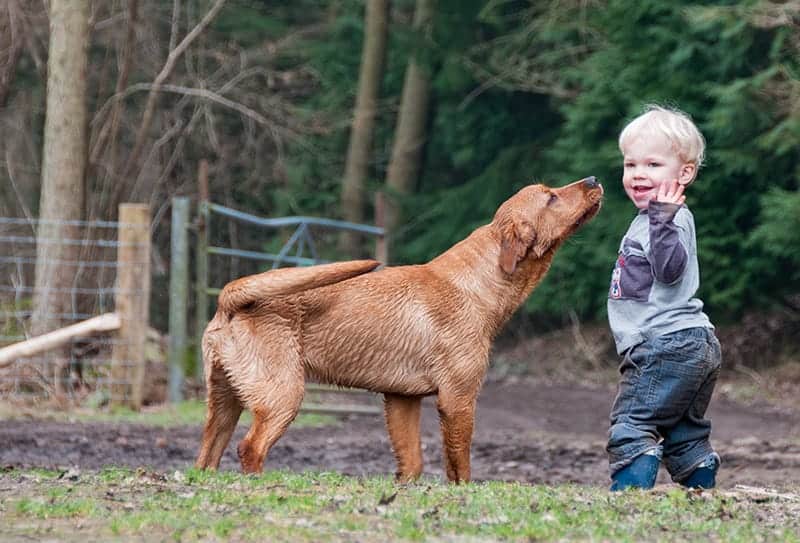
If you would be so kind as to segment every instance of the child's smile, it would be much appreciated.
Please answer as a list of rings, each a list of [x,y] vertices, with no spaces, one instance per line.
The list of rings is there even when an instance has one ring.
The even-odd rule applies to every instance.
[[[653,187],[649,185],[640,185],[638,184],[633,186],[633,192],[637,199],[642,199],[649,195],[653,191]]]
[[[623,185],[626,193],[638,209],[647,209],[649,202],[656,197],[659,189],[664,184],[668,185],[677,179],[680,184],[688,184],[692,179],[692,175],[685,175],[685,165],[666,138],[658,134],[636,137],[625,146],[624,153]],[[695,172],[693,167],[690,172]]]

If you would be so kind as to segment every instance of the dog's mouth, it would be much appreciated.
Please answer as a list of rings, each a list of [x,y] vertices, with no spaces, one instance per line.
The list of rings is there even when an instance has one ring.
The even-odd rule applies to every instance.
[[[574,225],[575,229],[579,227],[590,220],[598,213],[601,206],[601,201],[599,200],[592,205],[575,221]]]

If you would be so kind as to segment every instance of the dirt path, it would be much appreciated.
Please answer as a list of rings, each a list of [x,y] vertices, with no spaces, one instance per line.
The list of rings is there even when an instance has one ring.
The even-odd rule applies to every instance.
[[[473,478],[545,483],[573,482],[603,486],[608,482],[604,446],[608,412],[614,395],[613,389],[531,382],[499,382],[487,384],[480,397],[472,453]],[[149,467],[160,471],[190,467],[194,459],[200,435],[200,427],[157,428],[125,424],[48,422],[42,421],[0,421],[0,466],[95,469],[105,466]],[[716,398],[708,412],[714,423],[713,440],[725,463],[718,482],[724,487],[742,484],[781,487],[800,485],[800,412],[767,407],[753,408]],[[381,417],[356,416],[345,420],[336,426],[321,428],[291,428],[272,450],[265,469],[316,470],[336,470],[350,475],[387,474],[395,468]],[[442,478],[440,441],[434,401],[429,398],[423,404],[423,444],[427,474]],[[224,456],[222,468],[238,470],[234,443],[243,436],[246,428],[240,427]],[[669,481],[662,469],[660,482]]]

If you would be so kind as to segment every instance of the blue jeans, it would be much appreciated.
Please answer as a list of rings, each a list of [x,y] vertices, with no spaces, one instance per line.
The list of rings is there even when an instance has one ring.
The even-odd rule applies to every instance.
[[[709,441],[711,422],[704,417],[721,367],[720,345],[712,330],[705,328],[690,328],[650,339],[626,352],[619,369],[621,376],[618,392],[612,410],[607,449],[612,475],[629,464],[638,456],[649,451],[661,457],[673,480],[679,482],[687,478],[697,466],[714,453]]]

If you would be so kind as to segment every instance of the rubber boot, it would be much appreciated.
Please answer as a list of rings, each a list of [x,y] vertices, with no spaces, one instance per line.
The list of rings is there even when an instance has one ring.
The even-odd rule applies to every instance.
[[[714,488],[716,483],[715,478],[720,465],[719,457],[715,453],[702,463],[684,480],[680,484],[686,487],[708,489]]]
[[[660,462],[659,456],[651,454],[642,454],[633,460],[633,462],[612,475],[612,484],[610,488],[611,491],[618,491],[631,488],[651,489],[655,484]]]

